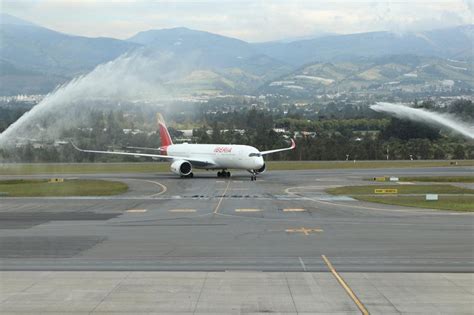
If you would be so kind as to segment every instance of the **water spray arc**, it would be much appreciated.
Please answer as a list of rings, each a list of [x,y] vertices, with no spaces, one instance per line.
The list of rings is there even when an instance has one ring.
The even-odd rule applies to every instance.
[[[470,124],[464,122],[452,115],[434,112],[423,109],[413,108],[402,104],[382,102],[369,106],[374,111],[387,113],[398,118],[411,120],[447,128],[468,138],[469,139],[474,139],[474,122]]]
[[[170,53],[165,52],[155,53],[144,50],[139,50],[121,56],[114,60],[100,65],[87,74],[78,77],[65,84],[46,96],[43,100],[6,129],[0,136],[0,147],[7,147],[14,144],[15,139],[44,139],[49,141],[58,139],[61,130],[73,128],[78,126],[89,119],[83,115],[86,108],[102,108],[103,103],[114,104],[120,104],[124,102],[146,102],[154,104],[165,103],[176,97],[180,97],[184,87],[173,84],[192,70],[193,56],[183,60]]]

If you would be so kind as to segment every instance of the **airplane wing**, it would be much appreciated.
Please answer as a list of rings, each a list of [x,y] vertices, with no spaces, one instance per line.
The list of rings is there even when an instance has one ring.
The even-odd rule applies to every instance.
[[[265,151],[260,152],[260,155],[265,155],[274,153],[284,151],[291,150],[295,148],[296,146],[295,142],[292,138],[291,141],[291,146],[287,148],[277,149]]]
[[[73,142],[71,142],[72,146],[77,150],[83,152],[90,153],[105,154],[122,155],[138,157],[145,157],[162,159],[173,160],[185,160],[190,162],[191,164],[200,166],[205,167],[205,166],[214,165],[214,162],[209,160],[196,158],[191,158],[175,156],[163,155],[153,154],[135,153],[131,152],[109,151],[86,150],[78,148]]]
[[[160,151],[160,148],[157,148],[143,147],[128,146],[124,148],[131,149],[145,150]]]

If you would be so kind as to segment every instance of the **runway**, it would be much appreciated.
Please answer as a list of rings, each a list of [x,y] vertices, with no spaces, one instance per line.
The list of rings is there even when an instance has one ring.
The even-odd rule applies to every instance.
[[[61,177],[111,179],[127,183],[131,188],[125,195],[111,197],[21,198],[0,198],[0,270],[177,271],[297,271],[314,272],[329,271],[321,255],[327,256],[339,272],[474,272],[474,266],[474,218],[473,213],[464,213],[383,205],[360,202],[347,197],[336,197],[326,194],[323,190],[333,186],[370,183],[362,179],[376,176],[465,175],[474,171],[474,167],[447,167],[443,168],[415,168],[411,169],[272,171],[265,173],[255,182],[250,181],[249,174],[236,172],[230,179],[217,179],[214,172],[197,173],[194,179],[183,179],[168,173],[144,174],[124,174],[62,175]],[[29,177],[51,177],[46,175]]]

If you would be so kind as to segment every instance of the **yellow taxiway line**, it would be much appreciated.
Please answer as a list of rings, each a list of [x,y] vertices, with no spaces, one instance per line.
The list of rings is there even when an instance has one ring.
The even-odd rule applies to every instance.
[[[331,272],[337,280],[357,306],[363,315],[368,315],[369,313],[367,309],[366,308],[353,291],[335,269],[332,264],[329,260],[325,255],[322,255],[322,258],[328,267]]]
[[[303,212],[306,210],[302,208],[286,208],[282,210],[284,211],[282,212]]]
[[[214,214],[218,214],[219,209],[221,204],[228,189],[231,182],[230,180],[229,180],[225,189],[223,193],[222,194],[221,198],[220,198],[218,203],[213,212]]]

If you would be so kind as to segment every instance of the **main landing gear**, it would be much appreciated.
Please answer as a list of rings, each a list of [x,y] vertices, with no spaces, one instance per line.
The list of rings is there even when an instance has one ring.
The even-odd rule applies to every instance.
[[[223,170],[221,172],[220,170],[217,174],[218,177],[229,178],[231,175],[231,173],[227,171]]]
[[[256,181],[257,177],[256,175],[251,175],[251,181]]]

